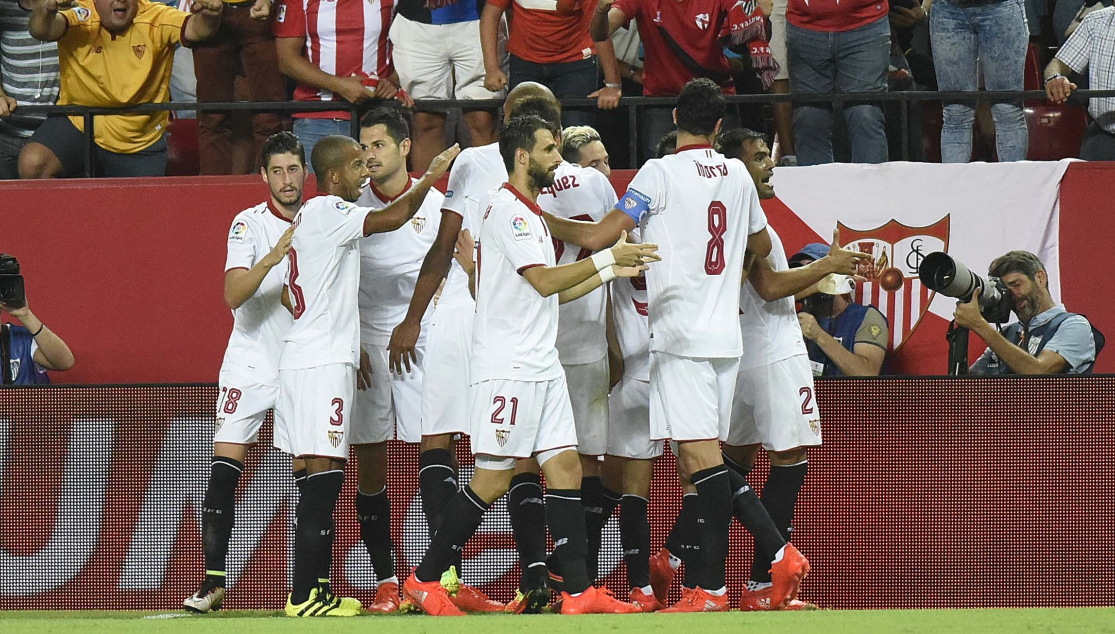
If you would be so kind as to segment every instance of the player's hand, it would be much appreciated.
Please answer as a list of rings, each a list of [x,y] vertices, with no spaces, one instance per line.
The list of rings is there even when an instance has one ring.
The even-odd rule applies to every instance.
[[[200,14],[206,16],[217,16],[221,14],[224,6],[222,0],[193,0],[190,7],[191,13]]]
[[[256,0],[250,10],[250,18],[256,20],[265,20],[269,18],[271,7],[271,0]]]
[[[412,369],[411,362],[418,363],[415,351],[421,328],[421,323],[411,323],[405,320],[393,330],[387,347],[389,358],[389,368],[391,372],[402,375],[404,366],[406,372],[410,373]]]
[[[350,103],[360,103],[372,99],[374,95],[373,91],[363,84],[363,78],[357,75],[353,75],[348,77],[338,78],[338,84],[333,88],[333,92],[340,96],[346,101]]]
[[[616,266],[622,268],[643,266],[647,262],[660,261],[661,257],[656,252],[659,246],[650,243],[636,244],[627,242],[627,232],[623,231],[617,243],[611,248],[615,261]],[[618,268],[616,276],[631,277],[633,275],[620,275]]]
[[[978,287],[973,294],[971,300],[966,302],[962,302],[958,301],[953,318],[958,326],[974,331],[979,330],[982,325],[987,324],[981,313],[979,303],[980,290]]]
[[[282,262],[289,252],[291,248],[294,227],[292,224],[282,235],[276,244],[262,260],[265,265],[272,268]]]
[[[5,117],[11,115],[17,107],[17,100],[5,94],[0,93],[0,117]]]
[[[642,265],[627,267],[623,267],[615,265],[612,265],[613,272],[615,273],[616,277],[623,277],[627,278],[638,277],[649,268],[647,265]]]
[[[808,313],[798,313],[797,317],[804,337],[809,340],[816,340],[823,331],[820,327],[815,317]]]
[[[422,180],[429,179],[434,182],[446,172],[453,161],[460,153],[460,149],[459,144],[455,144],[434,158]]]
[[[839,240],[839,229],[834,229],[833,236],[828,253],[822,260],[826,270],[830,273],[845,275],[854,275],[859,265],[871,261],[871,255],[862,252],[842,249]]]
[[[497,92],[501,90],[507,85],[508,81],[507,75],[500,69],[496,69],[494,70],[486,71],[485,76],[484,85],[487,90],[491,92]]]
[[[1059,77],[1049,81],[1045,85],[1045,89],[1048,99],[1055,104],[1060,104],[1065,102],[1077,87],[1077,85],[1073,83],[1065,77]]]
[[[622,95],[622,90],[618,88],[614,88],[604,87],[588,95],[588,98],[597,98],[597,108],[608,110],[616,108]]]
[[[372,387],[372,368],[369,355],[365,349],[361,346],[360,353],[360,362],[357,374],[357,390],[364,391]]]
[[[463,229],[459,233],[454,252],[454,258],[467,274],[471,276],[475,271],[475,264],[474,260],[475,244],[471,234],[468,229]]]

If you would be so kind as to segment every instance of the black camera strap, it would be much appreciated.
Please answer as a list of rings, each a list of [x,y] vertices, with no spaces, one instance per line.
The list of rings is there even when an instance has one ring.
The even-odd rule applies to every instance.
[[[11,365],[10,361],[11,345],[11,324],[2,324],[0,327],[0,380],[0,384],[5,385],[11,385],[15,379],[11,375]]]

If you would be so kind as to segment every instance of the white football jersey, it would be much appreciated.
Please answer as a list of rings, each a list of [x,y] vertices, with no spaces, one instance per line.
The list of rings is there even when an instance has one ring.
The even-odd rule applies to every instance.
[[[281,292],[287,276],[288,262],[285,258],[267,273],[256,292],[233,312],[234,324],[222,365],[222,372],[231,371],[252,377],[262,384],[277,384],[279,359],[283,338],[294,320],[281,303]],[[268,201],[239,213],[233,221],[227,242],[226,272],[237,268],[249,270],[271,251],[291,224]]]
[[[613,304],[613,318],[616,336],[624,362],[624,376],[643,381],[649,381],[649,335],[647,289],[645,276],[634,278],[617,278],[611,285]]]
[[[393,232],[373,234],[360,241],[361,276],[359,300],[360,320],[363,338],[374,345],[386,346],[394,329],[406,316],[423,261],[435,239],[440,225],[443,195],[435,189],[430,189],[419,209],[407,224]],[[373,209],[382,209],[410,189],[416,181],[412,178],[406,189],[393,199],[379,192],[371,185],[363,191],[357,202],[358,206]],[[421,335],[424,339],[432,309],[428,309],[423,319]]]
[[[358,239],[362,237],[364,220],[370,209],[358,207],[334,195],[321,195],[306,202],[294,219],[295,229],[289,258],[290,266],[287,283],[294,312],[294,324],[285,336],[279,369],[301,369],[341,363],[359,365],[359,323],[357,306],[360,278],[360,257]]]
[[[744,345],[740,361],[740,370],[750,369],[770,364],[797,355],[808,354],[798,320],[793,295],[769,302],[763,300],[748,280],[740,291],[740,321]],[[767,230],[770,236],[772,246],[769,259],[774,271],[784,271],[789,269],[786,253],[779,237],[772,227],[768,226]]]
[[[765,228],[766,222],[753,181],[741,161],[724,157],[707,144],[682,147],[675,154],[648,161],[639,171],[616,206],[640,223],[642,240],[659,245],[660,262],[652,263],[647,273],[651,350],[692,358],[738,358],[743,351],[739,320],[739,299],[743,259],[748,236]]]
[[[495,194],[482,219],[478,249],[477,295],[470,377],[472,384],[494,379],[544,382],[564,375],[556,347],[559,307],[558,293],[543,298],[521,274],[530,267],[555,265],[555,253],[551,236],[536,204],[506,185]]]
[[[462,216],[462,230],[468,230],[476,241],[480,230],[480,216],[487,208],[493,194],[507,179],[507,172],[499,151],[498,142],[484,146],[469,148],[461,152],[452,166],[442,208]],[[452,305],[456,304],[473,305],[473,299],[468,287],[468,276],[454,259],[438,304]]]
[[[555,172],[554,185],[541,189],[537,201],[540,208],[558,217],[595,222],[601,220],[617,202],[615,191],[607,177],[597,170],[563,162]],[[607,288],[601,287],[576,300],[562,304],[560,308],[557,346],[562,363],[569,365],[591,363],[607,355],[607,343],[605,331]],[[557,265],[572,263],[590,257],[593,252],[565,242],[554,241]]]

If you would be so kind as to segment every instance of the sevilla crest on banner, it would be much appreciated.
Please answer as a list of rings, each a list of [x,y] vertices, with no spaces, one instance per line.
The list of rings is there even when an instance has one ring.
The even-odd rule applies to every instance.
[[[873,304],[884,314],[890,325],[889,350],[898,350],[919,325],[935,294],[923,285],[918,277],[918,269],[923,258],[930,253],[940,251],[948,252],[950,216],[946,215],[930,226],[911,227],[892,219],[884,225],[872,229],[856,230],[838,222],[839,234],[845,248],[871,255],[871,261],[860,266],[857,273],[867,281],[858,285],[854,294],[855,301],[864,305]]]

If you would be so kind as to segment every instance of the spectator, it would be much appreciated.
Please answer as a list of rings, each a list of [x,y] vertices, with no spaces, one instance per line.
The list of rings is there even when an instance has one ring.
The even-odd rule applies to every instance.
[[[110,107],[167,102],[175,44],[199,42],[213,35],[219,26],[222,7],[220,0],[193,0],[190,13],[143,0],[79,0],[75,6],[60,12],[57,0],[44,0],[35,6],[29,21],[29,33],[39,40],[58,42],[61,88],[59,104]],[[93,174],[111,177],[164,176],[168,154],[165,133],[169,112],[156,112],[96,117]],[[82,117],[49,117],[34,133],[18,158],[21,178],[52,178],[81,174],[85,165],[84,123]]]
[[[64,341],[33,314],[24,298],[21,306],[0,303],[0,314],[7,313],[23,325],[5,323],[0,328],[0,367],[3,385],[45,384],[50,382],[45,370],[66,371],[74,366],[74,356]]]
[[[1070,72],[1081,73],[1088,69],[1090,88],[1098,90],[1109,90],[1115,88],[1115,39],[1111,35],[1115,26],[1115,8],[1109,7],[1088,14],[1060,49],[1044,71],[1046,93],[1050,100],[1058,104],[1065,102],[1077,86],[1066,77]],[[1115,98],[1097,98],[1089,100],[1088,111],[1093,120],[1085,132],[1080,151],[1080,158],[1090,161],[1104,161],[1115,160]]]
[[[790,89],[795,94],[863,93],[887,91],[887,75],[890,59],[890,31],[887,0],[788,0],[786,36]],[[830,104],[800,103],[794,105],[793,118],[794,145],[799,166],[833,163],[833,109]],[[883,110],[879,103],[844,103],[843,112],[851,147],[851,161],[857,163],[882,163],[888,159]]]
[[[510,80],[500,67],[496,47],[496,32],[504,13],[513,0],[488,0],[481,13],[481,40],[486,74],[485,85],[491,91],[501,90],[510,83],[511,88],[528,80],[548,86],[558,99],[596,98],[600,109],[615,109],[622,94],[621,77],[610,35],[593,39],[588,28],[594,5],[593,0],[561,0],[552,4],[515,0],[514,19],[510,27],[508,44]],[[595,116],[591,110],[564,107],[563,126],[593,125]],[[598,89],[597,52],[604,72],[605,86]]]
[[[294,94],[295,101],[319,102],[324,101],[348,102],[337,111],[318,111],[294,114],[294,132],[302,142],[307,156],[312,156],[313,147],[321,138],[331,135],[352,136],[349,104],[366,104],[373,99],[395,99],[407,106],[414,105],[409,96],[398,88],[399,80],[393,66],[388,32],[393,8],[393,0],[278,0],[274,25],[275,42],[280,72],[299,82]]]
[[[1024,88],[1025,61],[1029,39],[1023,0],[935,0],[930,9],[930,29],[937,82],[939,91],[975,91],[980,88],[978,68],[982,69],[984,88],[989,91],[1018,91]],[[975,101],[945,102],[941,138],[942,163],[961,163],[971,161],[973,126],[975,119]],[[997,101],[990,105],[994,122],[997,154],[1000,162],[1025,160],[1028,149],[1028,132],[1021,101]]]
[[[585,167],[596,169],[606,176],[610,175],[611,171],[608,152],[601,139],[599,132],[590,126],[573,126],[563,129],[562,134],[562,156],[565,161]]]
[[[502,99],[506,93],[502,90],[490,91],[485,87],[485,66],[480,44],[480,3],[473,0],[399,0],[395,17],[390,30],[394,61],[402,87],[415,100],[457,100]],[[414,114],[411,169],[416,172],[424,172],[434,157],[446,148],[445,135],[447,113],[443,111],[421,111]],[[465,108],[462,116],[470,134],[472,146],[486,145],[495,141],[495,110]],[[506,24],[498,24],[496,62],[505,72],[507,67],[506,42]]]
[[[874,306],[865,306],[852,301],[850,293],[854,287],[850,278],[831,276],[813,287],[817,290],[803,299],[803,311],[797,314],[815,376],[879,376],[883,364],[889,339],[889,327],[885,316]],[[811,243],[789,259],[789,267],[794,268],[825,257],[829,252],[829,244]]]
[[[12,115],[19,105],[52,105],[58,100],[59,90],[57,43],[51,42],[39,42],[28,33],[28,26],[33,0],[0,0],[0,180],[19,178],[18,159],[20,151],[45,117]]]
[[[1063,306],[1054,303],[1048,288],[1048,274],[1038,256],[1025,251],[1012,251],[991,262],[988,275],[1000,278],[1008,288],[1014,300],[1012,309],[1019,321],[1007,326],[1002,333],[983,318],[978,302],[978,291],[968,302],[958,302],[954,317],[957,325],[969,329],[987,343],[988,347],[970,369],[973,374],[1013,374],[1034,375],[1091,373],[1096,358],[1103,345],[1103,339],[1084,316],[1068,313]]]
[[[244,76],[252,101],[285,101],[287,97],[284,79],[280,74],[272,35],[271,0],[226,0],[221,25],[214,37],[193,48],[193,60],[196,77],[196,94],[198,102],[226,102],[234,100],[234,84],[238,73]],[[198,116],[198,139],[201,174],[233,174],[232,116],[228,111],[199,111]],[[258,110],[251,115],[253,142],[251,155],[257,162],[249,173],[258,172],[261,166],[258,162],[264,142],[283,128],[279,113]]]
[[[786,46],[787,0],[773,0],[773,7],[769,17],[770,25],[770,47],[772,55],[779,65],[779,71],[775,74],[771,92],[777,94],[786,94],[790,93],[788,55]],[[772,104],[777,141],[778,164],[785,166],[797,166],[797,161],[793,141],[792,104],[788,102]]]
[[[594,39],[603,40],[634,19],[645,51],[642,78],[644,96],[676,96],[687,82],[695,78],[708,78],[717,83],[725,94],[736,94],[736,88],[731,76],[731,68],[724,52],[725,43],[741,54],[750,55],[754,69],[764,68],[770,56],[766,43],[763,16],[757,3],[728,0],[697,0],[681,3],[671,0],[599,0],[590,26]],[[642,109],[639,113],[643,158],[655,157],[658,141],[674,127],[671,107]],[[768,76],[773,81],[773,71]]]

